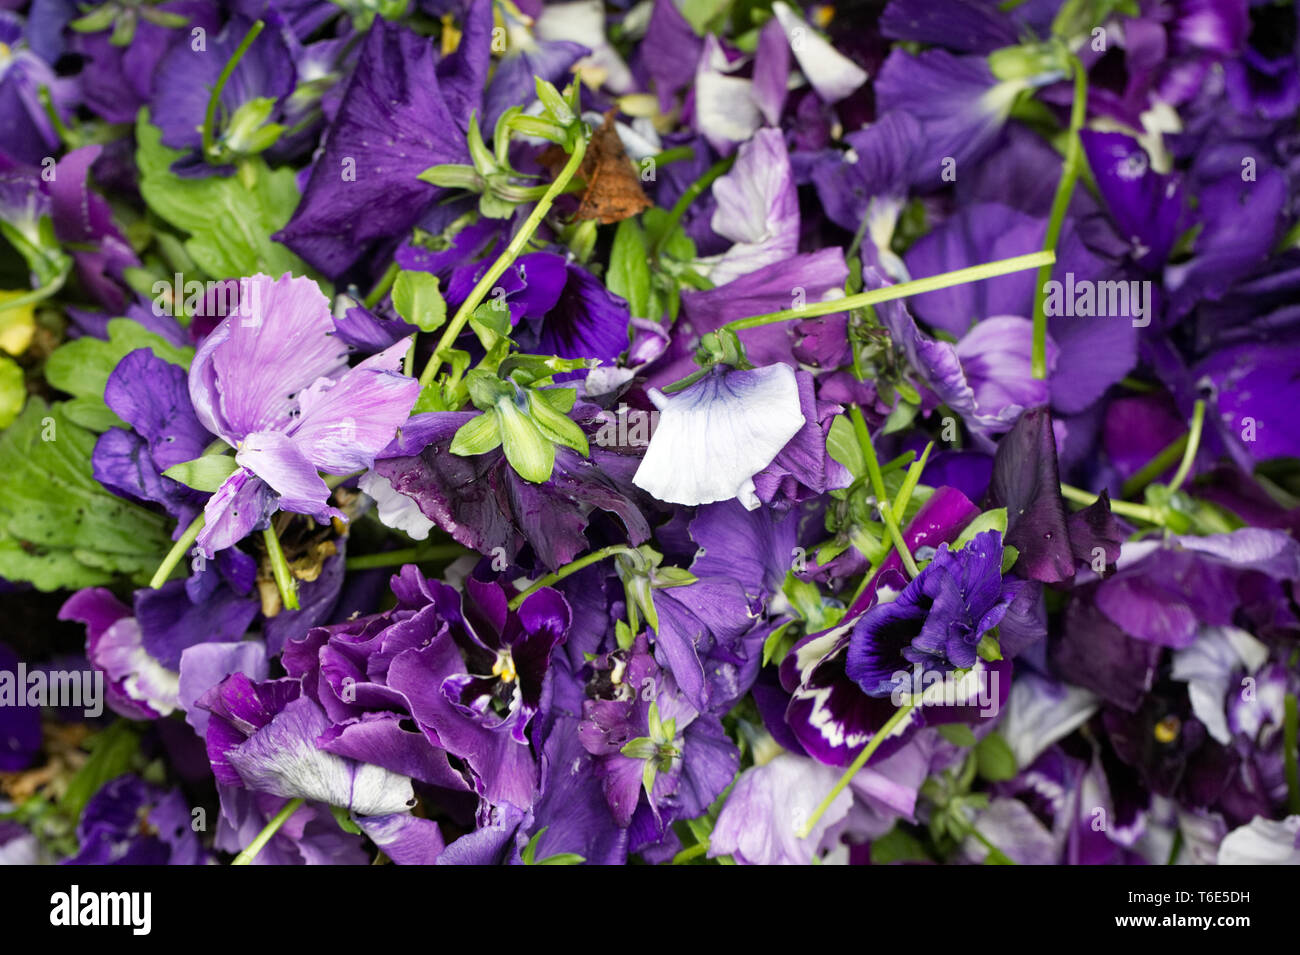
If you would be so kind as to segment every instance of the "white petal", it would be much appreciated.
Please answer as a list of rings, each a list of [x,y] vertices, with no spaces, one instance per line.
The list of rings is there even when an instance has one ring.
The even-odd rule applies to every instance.
[[[751,510],[758,505],[752,478],[766,467],[804,424],[794,371],[784,364],[752,370],[710,374],[668,400],[633,482],[660,500],[689,506],[739,498]]]
[[[385,526],[403,531],[414,540],[425,540],[435,524],[421,512],[415,500],[393,489],[390,481],[372,471],[367,471],[358,481],[359,489],[375,501],[379,519]]]
[[[1300,831],[1300,815],[1292,815],[1281,821],[1274,821],[1257,816],[1247,825],[1235,829],[1224,838],[1219,848],[1218,865],[1246,864],[1300,865],[1300,850],[1297,846],[1297,838]]]
[[[773,10],[785,34],[801,70],[820,98],[829,103],[837,102],[856,90],[867,80],[868,74],[827,42],[784,2],[778,2],[773,5]]]

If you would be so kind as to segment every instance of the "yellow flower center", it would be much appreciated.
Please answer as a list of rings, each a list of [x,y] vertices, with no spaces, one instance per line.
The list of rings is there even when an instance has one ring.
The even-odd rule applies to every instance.
[[[492,674],[508,684],[517,680],[517,672],[509,650],[501,650],[498,655],[492,669]]]
[[[1178,738],[1181,727],[1181,723],[1178,717],[1172,715],[1165,718],[1154,726],[1154,735],[1157,741],[1163,744],[1171,743]]]

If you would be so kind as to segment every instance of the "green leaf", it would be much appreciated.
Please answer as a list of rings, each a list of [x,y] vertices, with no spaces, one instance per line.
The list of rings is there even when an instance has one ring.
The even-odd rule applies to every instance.
[[[780,663],[798,639],[797,635],[792,629],[792,621],[788,621],[777,628],[765,639],[761,666],[765,667],[772,662]]]
[[[555,445],[543,435],[531,418],[524,414],[512,400],[503,400],[496,406],[504,453],[510,465],[521,477],[533,483],[544,483],[550,478],[554,465]]]
[[[686,0],[681,5],[681,13],[697,34],[702,34],[709,31],[709,26],[719,19],[734,0]]]
[[[145,584],[171,546],[170,520],[107,492],[92,476],[91,456],[98,437],[69,419],[60,405],[51,406],[33,396],[19,419],[0,436],[0,472],[5,475],[4,495],[0,495],[0,576],[16,581],[30,581],[41,591],[111,584],[118,575],[126,575],[138,584]]]
[[[958,746],[967,747],[976,745],[976,739],[970,727],[962,723],[941,724],[938,729],[940,735],[949,742]]]
[[[126,720],[118,720],[101,732],[90,738],[86,743],[92,751],[90,757],[72,779],[60,801],[60,809],[71,818],[78,819],[91,797],[101,789],[104,784],[128,771],[139,747],[139,737]]]
[[[994,782],[1012,779],[1019,770],[1014,754],[1005,740],[999,733],[993,732],[981,739],[975,748],[975,753],[979,774],[987,780]]]
[[[1004,545],[1003,555],[1001,567],[1001,573],[1004,574],[1008,573],[1017,561],[1019,554],[1018,548],[1010,545]]]
[[[627,300],[632,315],[638,317],[658,317],[651,315],[651,287],[652,275],[649,265],[648,250],[644,231],[636,218],[628,218],[619,223],[611,249],[609,266],[606,275],[606,283],[609,290]]]
[[[446,303],[440,291],[438,276],[425,272],[404,270],[398,273],[392,291],[393,306],[404,320],[426,332],[434,331],[446,322]]]
[[[560,853],[548,857],[535,863],[538,865],[579,865],[585,863],[586,860],[584,856],[574,853]]]
[[[1005,508],[997,508],[982,513],[975,518],[963,531],[951,547],[954,552],[961,549],[971,542],[977,534],[990,530],[997,530],[1005,537],[1007,525],[1007,513]]]
[[[96,433],[101,433],[113,427],[124,427],[125,423],[107,407],[102,398],[91,395],[74,398],[64,403],[63,410],[66,417],[74,423]]]
[[[839,415],[833,419],[827,438],[827,452],[835,460],[847,468],[856,479],[865,475],[867,471],[866,460],[847,415]]]
[[[126,318],[118,318],[108,321],[108,341],[87,336],[63,344],[50,355],[45,366],[46,381],[79,400],[64,412],[72,420],[94,431],[124,425],[105,405],[102,397],[109,377],[120,361],[129,353],[141,348],[148,348],[160,359],[187,368],[194,354],[193,348],[175,346],[137,322]]]
[[[162,473],[168,477],[196,490],[214,493],[239,466],[234,457],[226,454],[213,453],[204,455],[196,459],[174,465]]]
[[[660,238],[667,229],[671,218],[669,211],[658,207],[646,210],[641,216],[645,228],[647,245],[654,247],[657,243],[665,255],[680,262],[694,262],[696,255],[695,245],[680,225],[676,225],[665,240]]]
[[[307,267],[287,248],[269,237],[287,223],[299,203],[299,194],[294,170],[288,166],[272,171],[260,157],[242,160],[243,176],[188,179],[175,176],[168,167],[182,152],[161,145],[161,132],[147,120],[147,111],[142,109],[136,122],[137,160],[140,176],[140,190],[149,208],[166,222],[190,235],[184,247],[197,266],[213,278],[233,278],[263,272],[276,278],[287,272],[304,275]]]
[[[521,860],[524,865],[530,865],[535,864],[534,861],[537,845],[543,835],[549,827],[541,827],[531,838],[521,853]]]
[[[909,861],[930,861],[922,842],[910,834],[900,825],[896,825],[892,830],[871,843],[870,852],[872,865],[881,865]]]
[[[21,367],[6,355],[0,355],[0,429],[7,428],[18,416],[26,399],[25,377]]]
[[[471,419],[458,429],[449,448],[451,453],[460,456],[471,456],[486,453],[498,447],[502,442],[497,412],[487,411]]]

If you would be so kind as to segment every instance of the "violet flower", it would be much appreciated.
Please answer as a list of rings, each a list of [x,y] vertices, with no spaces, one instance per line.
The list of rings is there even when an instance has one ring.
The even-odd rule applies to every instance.
[[[977,648],[981,638],[1002,620],[1015,593],[1003,583],[1001,568],[1003,549],[999,531],[977,533],[967,546],[955,552],[942,544],[932,561],[890,602],[878,604],[855,622],[846,661],[846,673],[871,696],[891,695],[898,682],[898,675],[912,663],[947,670],[972,668],[978,659]]]
[[[193,827],[190,807],[180,789],[166,791],[128,773],[109,781],[92,796],[83,811],[77,827],[79,852],[64,862],[69,865],[199,865],[211,863],[211,858]]]
[[[235,448],[237,467],[205,505],[206,522],[195,543],[207,554],[232,546],[280,510],[308,514],[323,523],[334,517],[347,520],[342,511],[329,505],[330,489],[317,471],[340,475],[368,468],[408,415],[420,388],[416,381],[399,373],[408,342],[401,342],[351,368],[346,367],[348,348],[337,339],[328,301],[312,280],[285,275],[276,281],[262,274],[243,281],[239,313],[229,316],[203,341],[190,368],[189,391],[199,422]]]

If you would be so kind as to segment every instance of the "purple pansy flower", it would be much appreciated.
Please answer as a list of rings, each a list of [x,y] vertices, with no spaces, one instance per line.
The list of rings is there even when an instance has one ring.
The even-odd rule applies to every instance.
[[[255,683],[242,673],[235,673],[207,692],[196,704],[210,712],[205,737],[213,772],[219,783],[285,798],[302,798],[344,808],[362,815],[384,815],[403,812],[415,804],[410,779],[378,766],[338,756],[318,748],[317,739],[329,729],[330,721],[316,701],[303,694],[300,682],[289,678]]]
[[[470,113],[481,97],[482,76],[476,66],[486,62],[492,40],[490,27],[466,32],[455,55],[439,62],[429,39],[376,16],[335,117],[295,215],[277,237],[315,267],[335,278],[353,266],[373,244],[396,236],[413,226],[444,191],[417,179],[421,172],[437,164],[469,162],[465,137]],[[470,4],[471,19],[490,17],[490,4]]]
[[[107,782],[86,804],[77,827],[79,851],[64,863],[70,865],[207,865],[211,860],[193,827],[190,807],[179,788],[167,791],[128,773]]]
[[[604,691],[583,704],[583,720],[578,731],[583,747],[597,759],[596,772],[616,821],[623,827],[631,825],[644,788],[650,812],[660,828],[673,817],[691,818],[703,813],[732,780],[739,765],[739,754],[722,729],[718,717],[701,713],[682,697],[672,674],[661,671],[650,657],[643,634],[628,651],[618,651],[593,665],[601,678],[594,682]]]
[[[252,304],[223,320],[201,344],[189,372],[189,392],[199,422],[235,448],[238,467],[204,506],[206,522],[195,543],[208,554],[233,545],[279,510],[308,514],[322,522],[347,516],[327,503],[331,491],[317,471],[339,475],[368,468],[410,412],[420,385],[399,371],[408,342],[403,341],[349,369],[346,363],[348,348],[338,340],[328,302],[313,281],[284,275],[277,281],[261,274],[245,281],[242,293]]]
[[[979,533],[961,550],[954,552],[944,543],[929,564],[892,602],[878,604],[860,617],[854,625],[846,661],[846,673],[871,696],[892,694],[907,663],[927,665],[941,670],[966,669],[976,665],[979,640],[1002,620],[1015,593],[1004,583],[1001,571],[1003,550],[1000,532],[993,530]]]
[[[150,118],[159,127],[163,145],[186,152],[170,168],[179,176],[200,177],[212,174],[200,129],[193,117],[205,115],[212,90],[228,61],[250,31],[253,22],[236,15],[200,50],[187,43],[177,43],[164,55],[155,72]],[[249,46],[221,89],[212,136],[212,150],[232,157],[261,152],[269,143],[265,125],[284,118],[280,110],[297,83],[287,30],[278,15],[272,15],[266,27]]]

